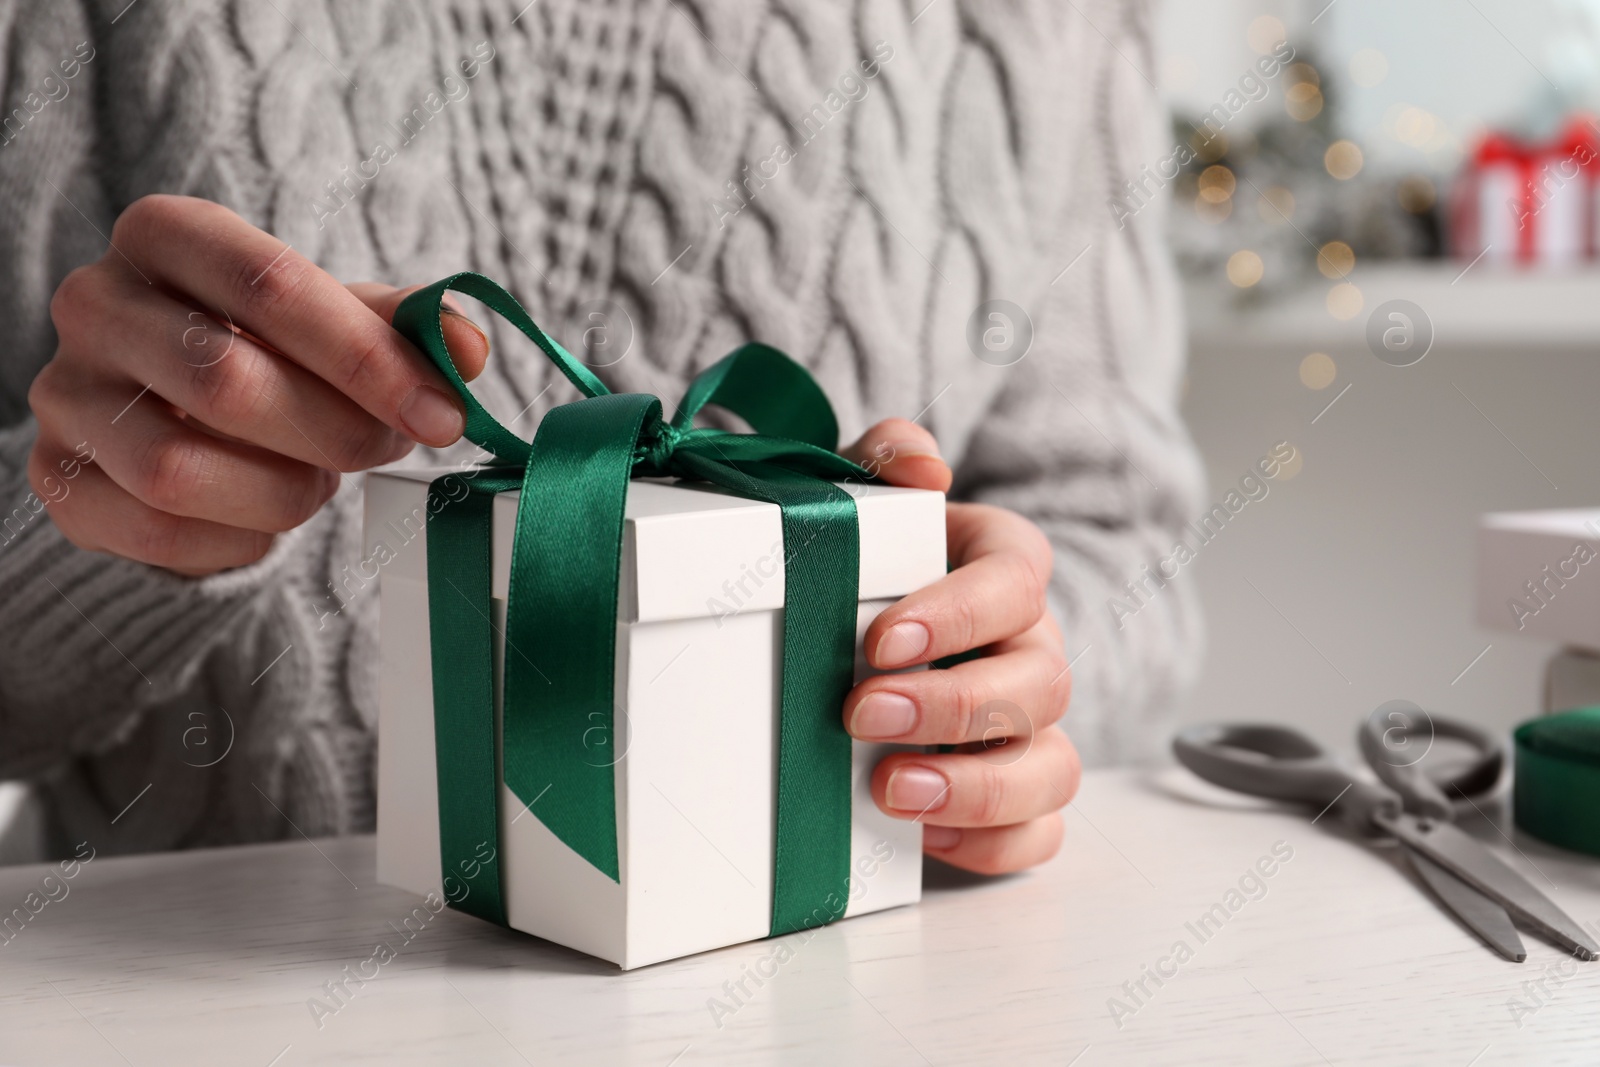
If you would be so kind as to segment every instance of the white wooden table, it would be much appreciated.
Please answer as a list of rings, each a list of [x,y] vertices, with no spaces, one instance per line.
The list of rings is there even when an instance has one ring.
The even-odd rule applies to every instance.
[[[1176,770],[1088,774],[1060,858],[1030,875],[987,881],[932,867],[922,905],[848,921],[815,934],[746,997],[726,990],[775,951],[764,941],[621,974],[605,963],[446,910],[405,943],[398,929],[418,901],[373,883],[373,840],[367,837],[130,858],[97,857],[0,952],[0,1063],[183,1065],[412,1064],[921,1064],[1442,1064],[1456,1067],[1600,1062],[1600,964],[1578,965],[1530,935],[1526,964],[1502,962],[1434,907],[1392,857],[1351,844],[1328,825],[1211,790]],[[1600,924],[1600,864],[1476,826],[1581,922]],[[1254,893],[1226,915],[1227,894],[1278,842],[1294,851]],[[47,869],[0,869],[0,913],[20,904]],[[378,976],[331,1000],[324,987],[346,968]],[[1217,903],[1226,913],[1202,940],[1190,926]],[[399,950],[391,962],[367,964],[380,940]],[[311,999],[339,1007],[315,1019]],[[1191,950],[1181,963],[1171,954],[1180,940]],[[711,997],[732,1010],[715,1020]],[[1145,967],[1171,974],[1156,985]]]

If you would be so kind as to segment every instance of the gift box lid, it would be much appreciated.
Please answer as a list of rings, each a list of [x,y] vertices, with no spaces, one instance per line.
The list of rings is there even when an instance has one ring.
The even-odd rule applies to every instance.
[[[626,497],[619,603],[619,622],[655,622],[782,608],[785,597],[784,548],[779,507],[765,502],[740,498],[709,484],[635,478]],[[938,579],[946,572],[943,493],[886,486],[849,486],[856,500],[860,529],[860,600],[899,598]],[[369,581],[374,570],[422,581],[426,578],[425,525],[428,483],[458,468],[372,470],[367,477],[362,569]],[[494,504],[492,593],[504,599],[509,583],[510,545],[520,493],[499,493]]]
[[[1479,518],[1477,612],[1480,625],[1600,650],[1600,508],[1488,513]]]

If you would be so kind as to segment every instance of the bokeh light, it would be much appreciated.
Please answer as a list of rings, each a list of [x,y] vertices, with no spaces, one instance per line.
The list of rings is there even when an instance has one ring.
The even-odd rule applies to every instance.
[[[1293,64],[1286,68],[1285,73],[1286,80],[1293,84],[1305,83],[1320,88],[1320,74],[1315,67],[1308,63],[1302,61]]]
[[[1364,162],[1362,153],[1359,147],[1349,140],[1338,140],[1329,146],[1324,155],[1324,162],[1328,173],[1337,180],[1348,180],[1360,172]]]
[[[1248,288],[1257,284],[1264,276],[1264,265],[1260,256],[1252,250],[1244,249],[1236,252],[1229,258],[1226,268],[1227,277],[1232,284],[1241,288]]]
[[[1304,357],[1299,366],[1299,377],[1304,386],[1313,390],[1324,389],[1333,383],[1337,376],[1337,368],[1335,362],[1328,354],[1321,352],[1313,352]]]
[[[1285,96],[1285,108],[1289,115],[1297,121],[1310,121],[1323,111],[1324,99],[1319,87],[1309,82],[1300,82],[1288,87]]]
[[[1212,203],[1219,203],[1230,198],[1236,187],[1236,181],[1232,170],[1222,165],[1212,165],[1202,172],[1198,180],[1199,196]]]
[[[1251,48],[1260,55],[1265,55],[1270,53],[1287,39],[1287,32],[1283,22],[1277,18],[1270,15],[1263,15],[1250,22],[1246,32],[1246,39]]]
[[[1439,121],[1434,115],[1423,109],[1414,106],[1404,108],[1395,119],[1395,136],[1401,142],[1420,149],[1428,147],[1440,130]]]
[[[1326,302],[1327,309],[1331,316],[1341,321],[1347,321],[1359,315],[1364,305],[1364,299],[1360,290],[1352,283],[1344,282],[1331,287]]]
[[[1355,255],[1349,244],[1336,240],[1325,243],[1319,250],[1317,260],[1318,269],[1326,277],[1332,279],[1344,279],[1355,266]]]

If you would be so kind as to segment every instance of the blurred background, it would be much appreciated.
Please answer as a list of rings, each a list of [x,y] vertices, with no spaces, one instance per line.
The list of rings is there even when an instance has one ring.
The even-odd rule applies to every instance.
[[[1181,706],[1189,719],[1268,718],[1293,722],[1339,750],[1351,749],[1356,723],[1380,704],[1401,699],[1505,730],[1543,709],[1546,668],[1559,643],[1480,625],[1476,609],[1478,519],[1484,512],[1600,505],[1600,109],[1600,0],[1158,0],[1158,63],[1140,74],[1159,87],[1173,113],[1170,135],[1110,207],[1117,215],[1166,197],[1170,236],[1186,291],[1190,362],[1182,407],[1207,467],[1206,506],[1219,505],[1263,459],[1294,449],[1263,498],[1250,500],[1175,579],[1196,584],[1207,620],[1208,652],[1196,695]],[[0,782],[0,827],[12,822],[25,791]],[[0,864],[20,858],[0,838]]]
[[[1156,183],[1170,186],[1170,232],[1186,288],[1191,359],[1183,409],[1209,469],[1208,507],[1284,440],[1296,450],[1265,498],[1249,502],[1191,564],[1207,616],[1210,652],[1190,717],[1283,718],[1348,751],[1358,718],[1397,698],[1504,728],[1541,711],[1544,670],[1557,645],[1477,623],[1475,533],[1481,512],[1600,504],[1600,422],[1593,410],[1600,387],[1600,122],[1600,0],[1278,0],[1167,0],[1161,11],[1161,70],[1150,74],[1171,104],[1178,174],[1155,174],[1126,190],[1131,211]]]

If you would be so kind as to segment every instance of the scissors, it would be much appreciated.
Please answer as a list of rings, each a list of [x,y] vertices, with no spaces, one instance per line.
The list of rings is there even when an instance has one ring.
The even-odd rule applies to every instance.
[[[1469,799],[1494,789],[1504,767],[1504,749],[1491,735],[1467,723],[1429,716],[1425,724],[1382,706],[1357,731],[1362,754],[1383,785],[1360,781],[1341,768],[1310,738],[1294,729],[1266,724],[1210,724],[1181,729],[1172,742],[1177,760],[1201,778],[1236,792],[1311,805],[1333,812],[1365,839],[1395,839],[1415,871],[1441,902],[1486,944],[1507,959],[1521,963],[1527,956],[1512,920],[1516,920],[1582,960],[1600,959],[1600,949],[1566,913],[1478,842],[1452,825],[1451,795]],[[1475,756],[1464,765],[1428,771],[1421,765],[1436,736],[1466,743]]]

